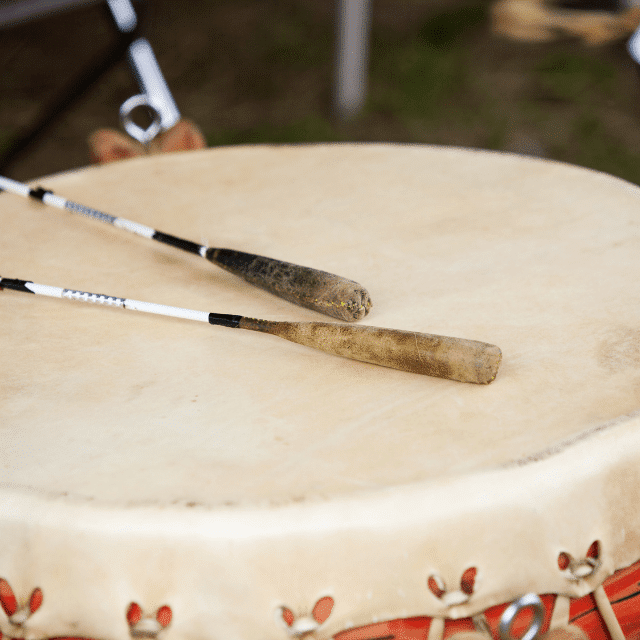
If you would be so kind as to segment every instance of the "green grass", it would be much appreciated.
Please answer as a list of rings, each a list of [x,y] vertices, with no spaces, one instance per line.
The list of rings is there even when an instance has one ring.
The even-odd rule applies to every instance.
[[[370,40],[367,101],[358,116],[343,122],[332,115],[336,28],[334,11],[313,0],[271,0],[267,10],[245,0],[206,0],[190,18],[178,4],[164,0],[164,10],[177,31],[161,27],[151,34],[165,76],[183,113],[203,127],[210,146],[241,144],[385,141],[459,146],[531,153],[608,172],[640,185],[640,79],[622,43],[591,48],[577,41],[527,43],[511,41],[492,35],[490,21],[491,0],[446,0],[451,8],[438,10],[425,0],[387,0],[373,3],[373,19]],[[25,47],[37,64],[17,68],[4,79],[7,90],[0,97],[0,113],[11,115],[0,132],[0,154],[20,132],[11,130],[48,100],[43,82],[48,76],[39,47]],[[114,123],[119,104],[137,89],[125,65],[106,80],[111,82],[112,94],[97,107],[89,102],[74,105],[74,143],[69,146],[67,159],[57,152],[43,171],[65,170],[63,162],[86,163],[84,121],[94,127]],[[15,59],[15,52],[6,47],[6,60]],[[16,72],[33,67],[35,76]],[[86,37],[84,26],[75,35]]]
[[[322,142],[337,142],[343,139],[328,118],[314,114],[300,120],[280,126],[268,123],[241,130],[230,129],[217,131],[207,135],[207,143],[211,146],[223,146],[241,144],[288,144]]]
[[[10,147],[14,139],[15,135],[13,132],[6,130],[0,129],[0,154],[6,152]]]
[[[614,88],[616,69],[612,64],[595,58],[573,53],[558,51],[547,55],[535,66],[535,72],[543,89],[553,99],[578,102],[586,96],[593,95],[594,93],[610,95]]]
[[[373,25],[370,42],[368,100],[360,115],[350,122],[338,122],[332,117],[329,100],[300,116],[273,118],[242,128],[209,131],[208,142],[213,145],[252,143],[290,143],[386,140],[512,150],[509,146],[515,132],[523,131],[538,142],[544,156],[604,171],[640,184],[640,146],[610,126],[608,114],[616,110],[637,119],[640,132],[640,111],[635,112],[633,84],[638,78],[629,75],[630,59],[619,47],[589,48],[577,42],[562,42],[539,45],[500,42],[489,32],[488,2],[461,6],[434,14],[412,26],[407,34]],[[263,79],[246,90],[277,96],[279,89],[268,77],[270,68],[280,77],[314,68],[323,68],[324,79],[330,85],[333,56],[333,26],[330,22],[318,28],[303,10],[283,17],[273,29],[266,24],[255,44],[265,67],[256,66],[255,74]],[[497,82],[505,66],[516,70],[519,86],[507,94]]]
[[[575,138],[577,142],[577,149],[572,159],[576,164],[597,169],[625,179],[636,184],[640,184],[640,159],[638,154],[622,146],[619,141],[608,133],[604,123],[598,118],[594,116],[582,116],[575,122]]]
[[[487,19],[487,9],[485,5],[478,4],[458,7],[435,15],[422,25],[417,33],[419,38],[431,49],[443,52],[458,50],[463,37],[475,28],[484,24]]]

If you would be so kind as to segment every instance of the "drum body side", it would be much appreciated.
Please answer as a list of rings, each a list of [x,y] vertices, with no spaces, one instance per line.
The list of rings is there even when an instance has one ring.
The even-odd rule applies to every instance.
[[[125,640],[130,636],[124,613],[131,602],[138,602],[146,612],[170,605],[174,620],[163,633],[167,638],[220,636],[239,640],[259,636],[275,640],[288,636],[280,614],[285,607],[301,618],[310,616],[315,603],[329,595],[335,603],[330,616],[317,632],[322,638],[353,626],[416,616],[456,619],[475,615],[523,593],[554,593],[577,599],[592,591],[614,572],[640,558],[640,513],[634,506],[640,493],[640,470],[631,451],[640,444],[639,417],[633,416],[558,450],[480,476],[359,495],[350,499],[308,502],[284,507],[209,509],[202,507],[157,509],[152,506],[124,509],[3,489],[1,510],[2,573],[23,600],[37,586],[44,591],[44,604],[24,625],[30,637],[71,635]],[[601,545],[597,569],[585,579],[575,580],[557,566],[559,553],[584,554],[595,540]],[[460,599],[462,574],[470,568],[477,570],[472,594]],[[450,595],[438,598],[427,588],[430,577],[436,577]],[[3,622],[2,632],[11,635],[12,627]]]

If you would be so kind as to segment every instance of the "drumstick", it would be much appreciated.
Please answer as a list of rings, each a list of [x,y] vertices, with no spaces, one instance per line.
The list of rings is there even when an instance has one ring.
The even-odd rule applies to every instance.
[[[236,315],[205,312],[38,284],[23,280],[0,278],[0,288],[57,298],[65,298],[197,321],[233,328],[237,328],[266,333],[335,355],[410,372],[465,382],[488,384],[495,379],[501,360],[501,350],[496,346],[477,341],[406,331],[366,326],[334,323],[269,321]]]
[[[209,247],[162,232],[136,222],[102,212],[65,199],[41,187],[34,189],[25,184],[0,176],[0,189],[28,198],[32,198],[54,207],[92,218],[130,232],[198,255],[254,285],[264,289],[288,301],[348,322],[359,320],[369,312],[372,302],[366,289],[356,282],[327,272],[266,257],[230,249]]]

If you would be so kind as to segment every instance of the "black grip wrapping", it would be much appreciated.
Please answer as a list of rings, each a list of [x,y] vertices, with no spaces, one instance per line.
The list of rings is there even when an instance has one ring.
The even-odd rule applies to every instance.
[[[152,238],[155,240],[191,253],[200,254],[201,245],[172,235],[161,232],[156,230]]]
[[[4,288],[21,292],[27,293],[34,294],[35,292],[25,286],[31,281],[19,280],[20,279],[0,278],[0,291]]]
[[[254,285],[266,290],[288,301],[342,320],[352,322],[360,319],[368,313],[372,305],[370,297],[366,289],[356,282],[324,271],[262,256],[229,249],[211,248],[206,251],[206,258],[213,263]]]
[[[33,189],[30,189],[29,194],[30,198],[36,199],[42,202],[44,197],[46,194],[52,194],[53,192],[42,187],[38,187]]]
[[[223,326],[231,328],[238,328],[241,321],[243,317],[239,315],[223,314],[211,312],[209,313],[208,322],[213,325]]]

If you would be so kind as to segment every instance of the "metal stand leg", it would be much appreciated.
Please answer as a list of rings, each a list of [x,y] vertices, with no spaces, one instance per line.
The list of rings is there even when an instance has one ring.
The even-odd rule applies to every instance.
[[[35,122],[28,129],[11,142],[0,158],[0,173],[6,174],[11,164],[41,136],[87,91],[109,70],[125,58],[130,44],[139,34],[139,28],[128,34],[117,30],[118,41],[103,56],[87,65],[83,71],[71,80],[46,104],[40,109],[40,113]],[[16,24],[43,17],[42,8],[38,2],[29,0],[18,5],[11,5],[0,12],[0,27],[10,27]],[[58,0],[55,9],[61,9],[88,3],[68,0]]]
[[[346,119],[355,115],[360,111],[366,99],[371,6],[369,0],[339,0],[338,13],[338,29],[336,57],[335,106],[336,113],[339,118]]]

